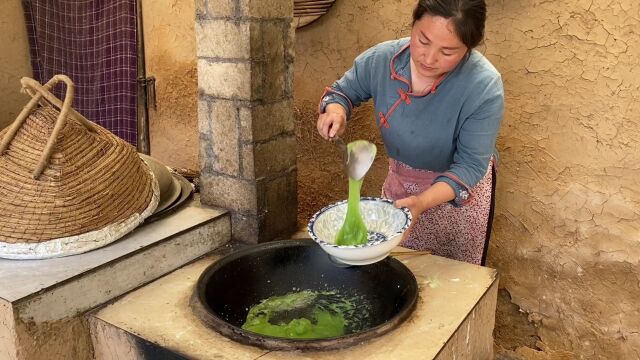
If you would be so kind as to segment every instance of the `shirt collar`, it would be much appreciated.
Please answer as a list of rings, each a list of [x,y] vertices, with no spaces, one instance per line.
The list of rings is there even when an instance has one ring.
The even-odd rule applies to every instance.
[[[410,82],[410,50],[409,52],[410,44],[410,39],[408,39],[407,43],[401,47],[391,59],[390,64],[391,76],[393,80],[399,80],[407,84],[411,89]],[[435,93],[436,88],[441,85],[444,80],[451,74],[455,72],[467,62],[471,54],[472,50],[467,52],[455,68],[448,73],[444,74],[444,78],[436,79],[435,87],[430,90]]]

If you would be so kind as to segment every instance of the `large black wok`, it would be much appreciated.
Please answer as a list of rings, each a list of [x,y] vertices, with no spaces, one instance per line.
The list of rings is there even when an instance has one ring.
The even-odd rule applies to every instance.
[[[208,267],[199,278],[191,302],[192,309],[206,324],[225,336],[239,342],[274,350],[327,350],[347,347],[381,335],[395,328],[409,316],[416,304],[418,289],[415,277],[400,261],[390,258],[367,266],[337,267],[331,262],[327,255],[316,243],[306,240],[286,240],[255,245],[228,255]],[[371,306],[368,328],[359,332],[326,339],[298,340],[265,336],[241,329],[249,309],[264,299],[289,293],[295,290],[321,290],[332,289],[363,296]]]

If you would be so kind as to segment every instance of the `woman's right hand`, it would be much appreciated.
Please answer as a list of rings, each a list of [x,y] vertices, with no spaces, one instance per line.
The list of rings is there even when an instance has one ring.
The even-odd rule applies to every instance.
[[[326,106],[325,112],[319,115],[317,123],[317,128],[320,135],[326,140],[332,139],[336,136],[342,136],[346,128],[346,110],[338,103],[333,103]]]

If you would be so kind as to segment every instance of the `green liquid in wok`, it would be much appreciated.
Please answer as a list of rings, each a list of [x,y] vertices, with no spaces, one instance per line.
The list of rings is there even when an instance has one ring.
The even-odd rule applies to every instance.
[[[367,243],[367,229],[362,218],[360,211],[360,192],[363,179],[358,180],[356,181],[349,177],[349,191],[347,211],[344,223],[336,236],[335,243],[338,245],[358,245]]]
[[[286,294],[282,296],[276,296],[263,300],[249,310],[246,321],[241,327],[245,330],[269,336],[296,339],[313,339],[337,337],[343,335],[347,332],[359,331],[365,326],[368,313],[360,310],[368,310],[367,306],[358,307],[359,312],[355,313],[355,298],[348,299],[335,291],[316,292],[308,290]]]

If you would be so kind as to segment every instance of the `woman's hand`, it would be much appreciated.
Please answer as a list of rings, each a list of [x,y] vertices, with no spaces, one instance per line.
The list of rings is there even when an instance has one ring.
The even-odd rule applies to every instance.
[[[397,207],[407,207],[411,212],[413,218],[413,222],[417,221],[420,215],[427,210],[441,204],[455,199],[455,192],[451,186],[444,182],[436,182],[427,190],[417,195],[409,196],[405,198],[396,200],[394,204]]]
[[[342,136],[346,127],[346,111],[339,103],[333,103],[326,106],[325,112],[319,115],[317,123],[317,128],[320,135],[326,140],[328,140],[336,136]]]
[[[401,199],[395,201],[394,204],[396,208],[406,207],[410,210],[412,217],[412,223],[415,223],[419,217],[426,209],[424,202],[419,196],[412,195],[408,197]]]
[[[421,203],[421,199],[417,196],[411,196],[397,200],[394,203],[395,207],[399,208],[406,207],[410,210],[412,217],[412,221],[408,229],[406,229],[402,237],[401,244],[404,244],[412,232],[415,224],[417,223],[418,217],[427,209],[423,209],[423,205]]]

